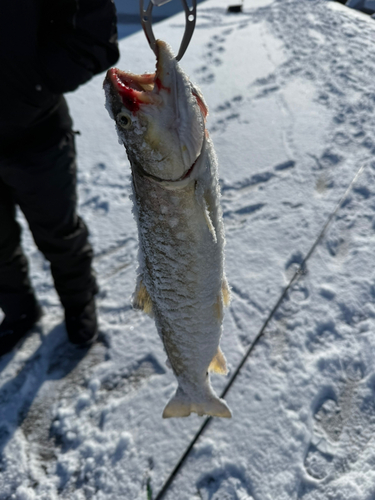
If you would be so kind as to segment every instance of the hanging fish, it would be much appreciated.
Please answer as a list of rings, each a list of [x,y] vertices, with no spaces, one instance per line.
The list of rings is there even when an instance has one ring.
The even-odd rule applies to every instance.
[[[219,346],[222,331],[223,307],[229,303],[230,293],[224,271],[224,245],[225,241],[218,181],[217,161],[212,143],[205,129],[207,106],[201,93],[189,80],[165,42],[158,40],[156,44],[157,60],[156,73],[137,75],[114,68],[109,70],[105,79],[106,105],[110,115],[115,121],[119,139],[125,146],[132,170],[134,209],[139,235],[139,258],[138,279],[132,305],[153,316],[170,364],[178,381],[178,387],[175,394],[164,409],[163,417],[184,417],[194,412],[200,415],[231,417],[231,413],[225,401],[216,395],[210,383],[209,371],[227,374],[226,360]]]

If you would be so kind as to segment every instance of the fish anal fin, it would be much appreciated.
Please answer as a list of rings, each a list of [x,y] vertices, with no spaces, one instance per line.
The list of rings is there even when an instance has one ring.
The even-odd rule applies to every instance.
[[[133,306],[135,309],[139,309],[150,315],[152,314],[152,301],[150,296],[145,286],[141,279],[135,291],[133,302]]]
[[[226,360],[224,355],[219,346],[216,353],[213,358],[208,368],[208,371],[220,374],[224,374],[225,375],[228,373],[228,369],[226,364]]]

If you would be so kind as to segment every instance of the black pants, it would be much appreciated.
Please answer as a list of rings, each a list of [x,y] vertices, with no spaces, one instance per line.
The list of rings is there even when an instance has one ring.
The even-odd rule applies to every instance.
[[[20,245],[20,227],[15,218],[16,204],[20,207],[26,218],[36,244],[39,249],[50,263],[55,286],[64,307],[76,307],[87,303],[97,291],[95,279],[91,269],[92,249],[88,241],[87,227],[76,213],[76,170],[74,136],[70,132],[45,151],[15,153],[12,157],[0,158],[0,307],[6,315],[15,316],[21,312],[24,301],[33,294],[28,275],[28,264]]]

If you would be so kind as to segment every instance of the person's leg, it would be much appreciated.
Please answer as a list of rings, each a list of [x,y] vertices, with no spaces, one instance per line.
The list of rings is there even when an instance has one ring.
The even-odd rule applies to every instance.
[[[45,151],[34,153],[28,157],[26,161],[20,161],[20,158],[8,160],[7,178],[6,182],[14,186],[15,200],[20,207],[27,220],[36,244],[50,263],[56,289],[67,314],[77,318],[88,304],[92,304],[97,288],[91,265],[93,252],[88,240],[88,232],[85,224],[76,212],[76,169],[74,139],[73,134],[68,133],[59,143]],[[92,324],[87,323],[89,330],[96,329],[95,309],[91,310]],[[74,339],[74,332],[69,339],[80,344],[80,338]],[[83,337],[90,336],[90,332],[86,332]]]
[[[3,311],[5,316],[0,325],[0,355],[8,353],[32,327],[40,317],[41,311],[37,303],[29,280],[27,260],[22,251],[20,243],[20,227],[15,218],[15,205],[11,189],[0,179],[0,307]]]
[[[35,301],[30,281],[28,275],[28,265],[27,260],[22,251],[20,239],[21,230],[16,218],[16,209],[13,194],[11,188],[4,183],[0,177],[0,307],[9,319],[16,319],[28,309],[31,304]]]

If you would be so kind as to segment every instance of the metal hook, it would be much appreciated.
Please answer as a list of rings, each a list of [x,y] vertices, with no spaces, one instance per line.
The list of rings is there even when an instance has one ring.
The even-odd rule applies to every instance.
[[[196,16],[197,0],[192,0],[192,7],[188,7],[187,0],[181,0],[185,13],[185,30],[178,54],[177,54],[176,58],[179,62],[184,54],[190,42],[195,28],[196,20]],[[153,2],[150,0],[146,11],[144,8],[144,0],[140,0],[140,11],[141,23],[150,47],[156,55],[156,42],[152,27],[152,16]]]

